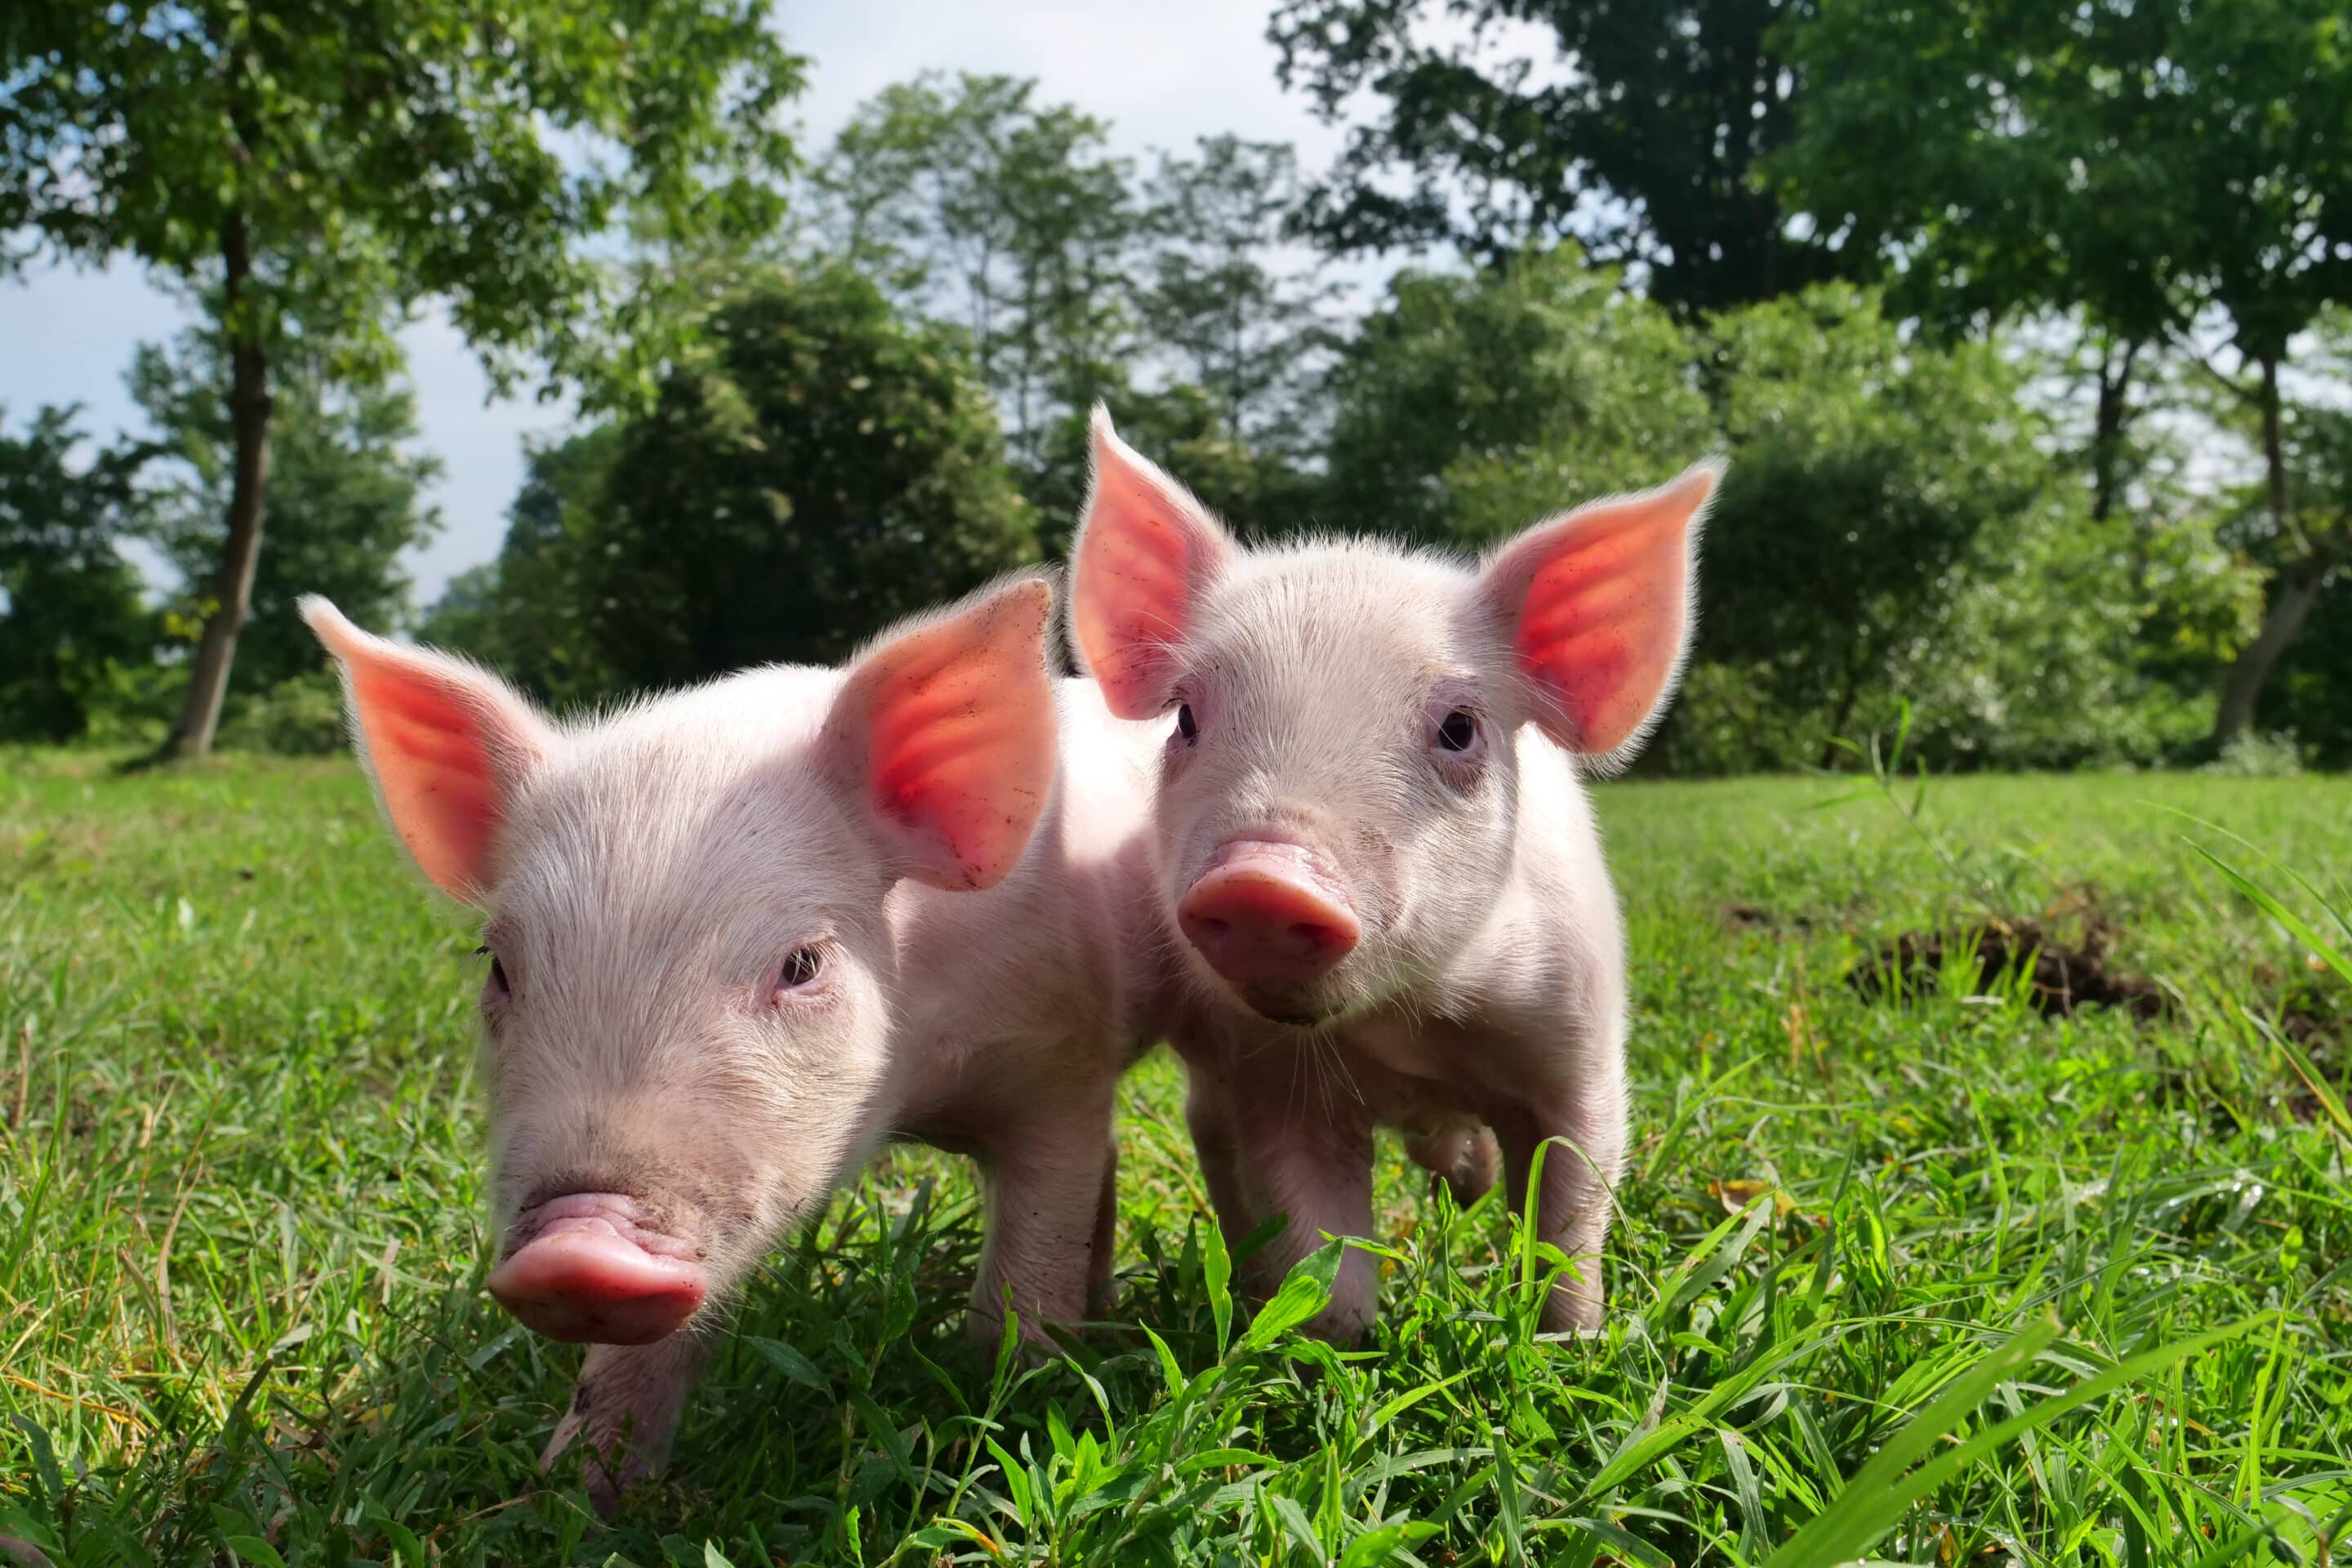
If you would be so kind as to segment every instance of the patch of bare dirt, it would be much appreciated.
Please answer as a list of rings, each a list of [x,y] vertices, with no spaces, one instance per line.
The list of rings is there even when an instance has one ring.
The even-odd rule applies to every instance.
[[[1848,974],[1849,982],[1865,1001],[1877,1002],[1895,991],[1915,992],[1937,985],[1949,964],[1973,959],[1977,969],[1971,990],[1979,993],[2022,972],[2028,976],[2027,1002],[2046,1016],[2069,1016],[2084,1005],[2122,1008],[2144,1022],[2171,1014],[2173,998],[2150,978],[2119,970],[2107,958],[2113,927],[2095,910],[2083,916],[2080,939],[2070,944],[2041,921],[1990,920],[1964,931],[1907,931],[1887,942]]]
[[[1790,932],[1807,932],[1812,930],[1814,922],[1811,917],[1802,913],[1784,914],[1747,904],[1735,903],[1725,906],[1721,911],[1721,923],[1727,931],[1761,931],[1777,935]]]

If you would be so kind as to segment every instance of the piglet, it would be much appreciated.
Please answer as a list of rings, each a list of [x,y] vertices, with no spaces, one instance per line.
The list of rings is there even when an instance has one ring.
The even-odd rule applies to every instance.
[[[1113,858],[1097,848],[1138,836],[1148,801],[1119,777],[1066,791],[1057,779],[1057,684],[1047,668],[1052,589],[1021,579],[887,635],[844,669],[772,667],[629,706],[596,721],[555,724],[492,675],[456,658],[367,635],[316,597],[302,614],[342,667],[356,741],[393,830],[433,885],[487,911],[482,1045],[490,1121],[491,1293],[522,1324],[589,1349],[547,1460],[583,1436],[598,1450],[589,1476],[600,1505],[663,1461],[724,1300],[888,1135],[973,1153],[984,1170],[987,1235],[971,1314],[975,1333],[992,1341],[1009,1302],[1028,1339],[1080,1318],[1110,1264],[1112,1089],[1129,1052]],[[1121,731],[1095,700],[1085,719],[1107,734]]]
[[[1601,1260],[1626,1139],[1626,961],[1618,908],[1580,776],[1629,759],[1669,699],[1691,634],[1695,542],[1719,470],[1702,464],[1660,489],[1596,502],[1530,528],[1474,568],[1365,538],[1244,550],[1180,484],[1123,444],[1096,410],[1091,495],[1075,548],[1069,622],[1077,657],[1116,715],[1164,726],[1152,888],[1184,992],[1171,1035],[1189,1070],[1188,1118],[1224,1234],[1234,1242],[1278,1215],[1288,1224],[1254,1261],[1261,1291],[1328,1235],[1370,1233],[1373,1129],[1402,1129],[1410,1153],[1470,1196],[1500,1174],[1517,1203],[1546,1143],[1535,1227],[1572,1261],[1542,1311],[1551,1331],[1597,1326],[1602,1300]],[[1372,1260],[1351,1249],[1316,1330],[1333,1338],[1360,1333],[1376,1310]]]

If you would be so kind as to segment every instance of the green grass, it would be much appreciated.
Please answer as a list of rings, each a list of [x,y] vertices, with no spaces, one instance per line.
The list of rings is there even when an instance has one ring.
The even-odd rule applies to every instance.
[[[1384,1156],[1387,1296],[1378,1343],[1340,1354],[1230,1309],[1164,1058],[1138,1072],[1123,1099],[1122,1304],[1071,1361],[1024,1373],[963,1347],[960,1300],[977,1247],[971,1185],[955,1161],[908,1152],[877,1168],[765,1271],[690,1410],[668,1478],[608,1528],[589,1514],[575,1474],[534,1473],[576,1356],[517,1331],[483,1297],[468,931],[404,874],[352,764],[236,762],[122,780],[92,758],[0,755],[0,1527],[66,1563],[2322,1563],[2352,1500],[2352,1206],[2335,1121],[2345,987],[2188,839],[2200,841],[2333,941],[2352,856],[2352,784],[2162,776],[1939,781],[1916,830],[1895,808],[1821,779],[1608,787],[1601,806],[1632,926],[1635,1142],[1601,1339],[1554,1344],[1533,1332],[1547,1268],[1491,1202],[1453,1215]],[[1863,1002],[1843,975],[1898,930],[1958,926],[1990,905],[2075,927],[2095,908],[2119,963],[2172,989],[2176,1016],[2043,1018],[1998,980]],[[2316,1092],[2266,1030],[2288,1008]],[[1289,1310],[1314,1306],[1312,1271],[1293,1280]]]

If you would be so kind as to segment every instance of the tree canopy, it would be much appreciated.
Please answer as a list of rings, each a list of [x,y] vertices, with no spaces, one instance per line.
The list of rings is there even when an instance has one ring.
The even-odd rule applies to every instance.
[[[0,740],[66,742],[82,737],[121,671],[152,662],[162,634],[158,617],[143,605],[139,574],[119,546],[145,531],[145,502],[136,479],[148,454],[137,446],[103,449],[83,459],[75,408],[45,407],[36,412],[21,435],[10,435],[0,423]]]
[[[274,394],[271,548],[257,562],[248,619],[238,642],[242,684],[256,693],[327,666],[326,657],[296,612],[300,595],[323,594],[363,625],[394,626],[404,616],[409,585],[400,557],[437,532],[441,521],[425,493],[441,472],[438,459],[419,449],[415,393],[399,378],[339,387],[320,367],[281,358]],[[158,434],[156,458],[148,469],[152,535],[187,584],[200,584],[221,552],[223,523],[234,462],[234,431],[218,395],[227,355],[216,333],[198,329],[170,348],[142,347],[128,375],[134,397]],[[200,621],[203,605],[184,588],[180,612]]]
[[[285,606],[303,588],[476,653],[553,703],[583,702],[768,658],[835,658],[896,617],[1066,546],[1087,483],[1092,404],[1251,537],[1357,530],[1467,553],[1595,494],[1657,482],[1712,450],[1732,458],[1704,553],[1701,631],[1683,698],[1644,765],[1696,770],[1815,765],[1905,698],[1920,754],[1961,766],[2202,760],[2257,727],[2351,735],[2330,626],[2352,541],[2339,490],[2352,258],[2352,44],[2323,0],[2105,0],[2057,9],[2016,0],[1689,0],[1643,8],[1563,0],[1277,0],[1268,25],[1283,83],[1347,129],[1335,163],[1303,170],[1292,147],[1212,132],[1163,149],[1122,141],[1103,103],[1064,103],[1019,75],[921,73],[874,94],[802,170],[777,117],[802,72],[759,0],[643,0],[551,13],[537,0],[391,13],[94,9],[76,0],[0,31],[0,209],[12,262],[131,253],[182,284],[204,327],[136,371],[160,448],[101,456],[39,424],[21,461],[50,541],[11,561],[68,561],[119,632],[67,725],[112,733],[182,692],[175,749],[199,749],[246,625],[239,742],[322,734],[313,655]],[[422,308],[447,311],[500,379],[577,397],[571,434],[530,450],[500,551],[412,621],[401,562],[434,519],[391,332]],[[116,543],[149,540],[179,581],[143,584]]]
[[[1775,190],[1752,179],[1753,167],[1791,136],[1805,80],[1783,60],[1778,25],[1811,16],[1813,0],[1682,0],[1648,5],[1546,0],[1282,0],[1269,24],[1284,85],[1305,92],[1325,118],[1350,124],[1343,154],[1300,217],[1307,230],[1343,251],[1450,243],[1486,258],[1508,256],[1528,246],[1572,238],[1607,265],[1638,267],[1652,297],[1685,313],[1738,305],[1874,266],[1867,251],[1838,250],[1792,227]],[[1365,99],[1375,106],[1370,120],[1352,118]]]
[[[1038,558],[1035,519],[1011,482],[1002,437],[956,334],[904,321],[868,278],[837,265],[806,273],[775,268],[742,280],[706,323],[706,347],[667,378],[654,405],[535,456],[494,578],[470,578],[427,629],[457,647],[514,661],[520,677],[549,695],[578,699],[706,679],[755,663],[837,661],[883,626]]]
[[[2224,679],[2214,738],[2226,743],[2250,724],[2269,668],[2306,620],[2336,558],[2300,526],[2284,437],[2280,374],[2299,337],[2352,293],[2352,56],[2340,5],[2326,0],[2256,0],[2224,6],[2190,0],[2107,0],[2069,8],[1990,0],[1920,8],[1895,0],[1822,0],[1817,19],[1779,36],[1809,82],[1798,134],[1770,162],[1815,222],[1902,259],[1901,298],[1931,321],[2001,320],[2041,310],[2074,310],[2121,346],[2113,370],[2102,365],[2095,484],[2100,510],[2110,506],[2132,356],[2152,344],[2185,352],[2245,405],[2258,428],[2274,534],[2303,544],[2278,563],[2266,620]],[[2233,364],[2211,364],[2205,338],[2210,328]],[[1864,146],[1903,147],[1903,157],[1855,157]],[[1898,26],[1906,47],[1885,47]]]
[[[225,399],[233,437],[222,552],[173,748],[184,755],[209,748],[258,566],[269,463],[271,356],[297,343],[349,379],[380,376],[394,356],[389,328],[421,300],[436,301],[505,379],[534,351],[560,372],[584,373],[603,343],[592,316],[610,275],[588,247],[628,218],[661,233],[763,232],[774,223],[792,149],[776,112],[800,84],[801,66],[770,30],[767,0],[402,1],[323,7],[276,0],[190,0],[167,5],[58,0],[12,12],[0,40],[0,227],[15,266],[44,254],[95,260],[125,252],[196,291],[215,317],[229,353]],[[662,352],[649,333],[634,340],[633,359]]]

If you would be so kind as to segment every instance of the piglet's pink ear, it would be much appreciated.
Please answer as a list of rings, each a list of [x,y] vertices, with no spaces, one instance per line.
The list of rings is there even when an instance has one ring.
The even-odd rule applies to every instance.
[[[1664,706],[1680,672],[1693,628],[1696,546],[1706,510],[1721,476],[1718,462],[1698,464],[1667,485],[1638,494],[1596,501],[1529,529],[1492,556],[1481,574],[1480,590],[1508,630],[1520,667],[1540,694],[1537,720],[1550,738],[1572,752],[1611,763],[1624,761]]]
[[[935,619],[891,635],[856,662],[826,722],[825,743],[839,760],[847,784],[866,799],[885,846],[907,875],[950,890],[986,889],[1002,879],[1020,858],[1053,786],[1057,753],[1056,707],[1046,645],[1055,596],[1046,581],[1030,577],[977,595]]]
[[[1185,489],[1117,437],[1106,410],[1097,405],[1092,415],[1093,475],[1089,499],[1073,552],[1071,631],[1083,668],[1097,682],[1112,713],[1129,720],[1148,718],[1167,707],[1175,676],[1170,651],[1187,636],[1197,611],[1199,595],[1237,551],[1232,540]]]
[[[529,703],[495,678],[457,659],[362,632],[322,597],[306,596],[299,605],[304,620],[341,667],[354,740],[395,833],[426,877],[440,889],[460,899],[478,901],[488,890],[493,845],[514,790],[552,747],[553,732]]]

